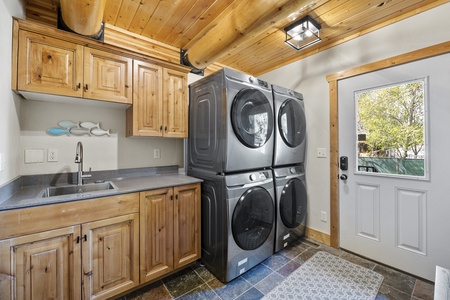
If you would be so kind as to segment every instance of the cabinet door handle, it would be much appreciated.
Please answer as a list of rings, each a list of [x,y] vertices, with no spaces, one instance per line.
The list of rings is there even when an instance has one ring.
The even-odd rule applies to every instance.
[[[170,198],[170,200],[173,200],[173,195],[171,195]]]
[[[76,87],[76,91],[77,90],[81,88],[81,83],[78,83]]]
[[[160,129],[161,132],[163,130],[163,126],[161,124]]]
[[[177,194],[175,198],[177,201],[179,199],[178,194]]]
[[[88,276],[92,276],[93,272],[94,271],[88,271],[90,272],[85,272],[84,275]]]
[[[88,91],[88,84],[85,84],[85,90]]]
[[[167,126],[165,126],[165,132],[167,132]]]

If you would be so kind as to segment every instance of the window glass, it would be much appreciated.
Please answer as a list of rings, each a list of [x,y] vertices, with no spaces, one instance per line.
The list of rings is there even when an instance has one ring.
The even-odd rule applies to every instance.
[[[393,85],[373,88],[368,90],[359,91],[355,92],[357,141],[357,172],[380,174],[388,174],[405,176],[426,177],[426,123],[425,78],[408,82],[404,82]]]

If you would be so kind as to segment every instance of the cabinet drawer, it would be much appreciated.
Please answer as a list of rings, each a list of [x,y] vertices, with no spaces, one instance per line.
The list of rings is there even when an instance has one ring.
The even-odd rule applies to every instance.
[[[0,212],[0,240],[17,236],[39,232],[83,223],[106,218],[127,214],[139,212],[139,193],[128,194],[106,197],[55,204]]]

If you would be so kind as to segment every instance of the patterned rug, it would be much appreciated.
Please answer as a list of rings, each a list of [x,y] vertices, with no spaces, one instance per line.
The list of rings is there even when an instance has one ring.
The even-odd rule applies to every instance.
[[[305,299],[312,300],[321,299],[364,300],[371,300],[375,299],[384,277],[373,271],[339,258],[326,252],[321,251],[317,253],[289,276],[278,286],[267,294],[263,299],[267,300],[282,299]]]

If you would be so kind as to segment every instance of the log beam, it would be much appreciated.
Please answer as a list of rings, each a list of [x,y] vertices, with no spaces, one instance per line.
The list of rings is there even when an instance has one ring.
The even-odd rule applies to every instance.
[[[101,29],[102,22],[106,1],[107,0],[60,0],[62,18],[66,26],[76,33],[86,36],[95,36]]]
[[[287,19],[295,19],[300,15],[304,14],[320,0],[269,0],[259,1],[255,6],[255,1],[251,0],[238,1],[240,2],[227,16],[219,15],[220,21],[191,46],[187,49],[183,58],[184,63],[198,69],[203,69],[231,51],[239,47],[252,37],[260,34],[267,29],[267,23],[274,24],[283,19],[285,24]]]

